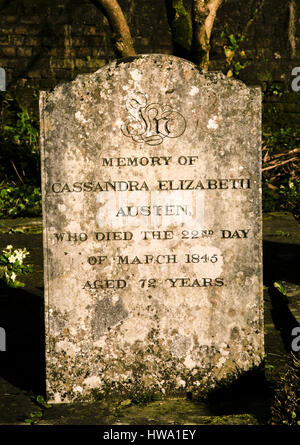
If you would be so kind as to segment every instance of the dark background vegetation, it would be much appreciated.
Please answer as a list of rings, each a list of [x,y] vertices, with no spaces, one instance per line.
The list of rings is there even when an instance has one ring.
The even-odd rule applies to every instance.
[[[0,217],[33,216],[41,214],[40,191],[38,124],[38,90],[51,89],[59,83],[72,80],[80,73],[94,72],[116,57],[111,39],[111,34],[108,21],[91,0],[0,0],[0,64],[7,72],[7,93],[1,93],[0,104]],[[300,117],[300,93],[293,92],[291,88],[292,77],[291,72],[294,67],[300,66],[300,6],[297,2],[277,0],[225,0],[218,11],[212,34],[209,69],[230,73],[250,85],[260,85],[263,93],[263,206],[265,211],[288,210],[299,218],[299,177]],[[171,0],[119,0],[128,22],[137,53],[160,53],[184,56],[184,29],[178,42],[172,26]],[[187,12],[191,10],[191,0],[183,0]],[[291,2],[294,8],[294,16],[291,15]]]

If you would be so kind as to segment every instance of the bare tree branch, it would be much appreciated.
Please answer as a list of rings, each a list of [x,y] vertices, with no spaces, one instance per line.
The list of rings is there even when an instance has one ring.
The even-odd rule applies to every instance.
[[[100,9],[104,14],[108,21],[112,31],[113,35],[113,39],[115,48],[118,55],[122,57],[135,56],[136,54],[133,44],[133,42],[129,28],[125,17],[123,13],[121,8],[116,0],[91,0],[94,5]]]
[[[208,69],[209,61],[210,39],[213,26],[216,16],[217,11],[221,4],[223,0],[193,0],[194,28],[194,44],[196,55],[198,62],[204,71]]]
[[[295,37],[296,31],[296,5],[294,0],[293,0],[289,2],[289,22],[288,29],[289,41],[291,49],[291,59],[294,59],[296,56],[296,35]]]
[[[270,166],[263,168],[262,167],[262,171],[266,171],[272,169],[280,167],[290,162],[298,161],[299,159],[294,157],[294,158],[289,159],[277,164],[274,164]]]

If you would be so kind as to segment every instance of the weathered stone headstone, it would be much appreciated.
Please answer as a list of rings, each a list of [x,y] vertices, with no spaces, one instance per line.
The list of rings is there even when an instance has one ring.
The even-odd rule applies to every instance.
[[[0,67],[0,91],[6,91],[6,73],[4,68]]]
[[[0,351],[6,351],[6,332],[4,328],[0,327]]]
[[[263,355],[263,318],[262,295],[260,152],[261,95],[258,88],[249,88],[239,81],[228,79],[217,73],[201,74],[193,63],[172,56],[146,55],[130,59],[118,60],[92,74],[79,76],[75,81],[56,87],[54,91],[40,93],[44,220],[46,345],[48,398],[57,402],[90,396],[92,389],[129,395],[137,393],[191,391],[200,392],[212,387],[220,380],[247,370],[261,362]]]

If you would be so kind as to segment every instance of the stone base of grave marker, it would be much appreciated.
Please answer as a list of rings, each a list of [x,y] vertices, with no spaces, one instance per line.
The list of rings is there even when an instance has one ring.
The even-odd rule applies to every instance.
[[[144,55],[134,58],[115,61],[93,74],[79,76],[72,82],[57,86],[52,92],[42,92],[40,96],[44,230],[46,350],[47,394],[51,402],[67,402],[81,398],[89,398],[94,390],[126,395],[153,393],[169,394],[190,391],[196,394],[214,387],[216,383],[259,365],[263,357],[263,307],[262,296],[260,139],[261,115],[261,96],[259,88],[250,88],[239,81],[225,78],[221,73],[201,73],[193,63],[172,56]]]

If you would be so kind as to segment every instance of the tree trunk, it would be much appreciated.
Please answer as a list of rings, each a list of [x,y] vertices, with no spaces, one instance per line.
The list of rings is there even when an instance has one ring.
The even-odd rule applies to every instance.
[[[193,8],[193,45],[191,53],[191,59],[204,70],[208,70],[209,61],[210,41],[211,34],[217,11],[223,0],[192,0]],[[133,42],[127,22],[117,0],[91,0],[104,14],[108,20],[112,31],[114,44],[117,54],[122,57],[135,56],[136,54],[133,46]]]
[[[217,11],[221,4],[223,0],[193,0],[193,22],[194,26],[193,45],[193,49],[195,61],[202,69],[206,71],[208,70],[209,60],[210,42],[211,34]]]
[[[133,43],[130,31],[126,20],[121,8],[116,0],[92,0],[92,3],[102,11],[107,19],[109,23],[110,27],[112,31],[112,37],[114,45],[116,51],[118,56],[122,57],[135,56],[136,54]]]

